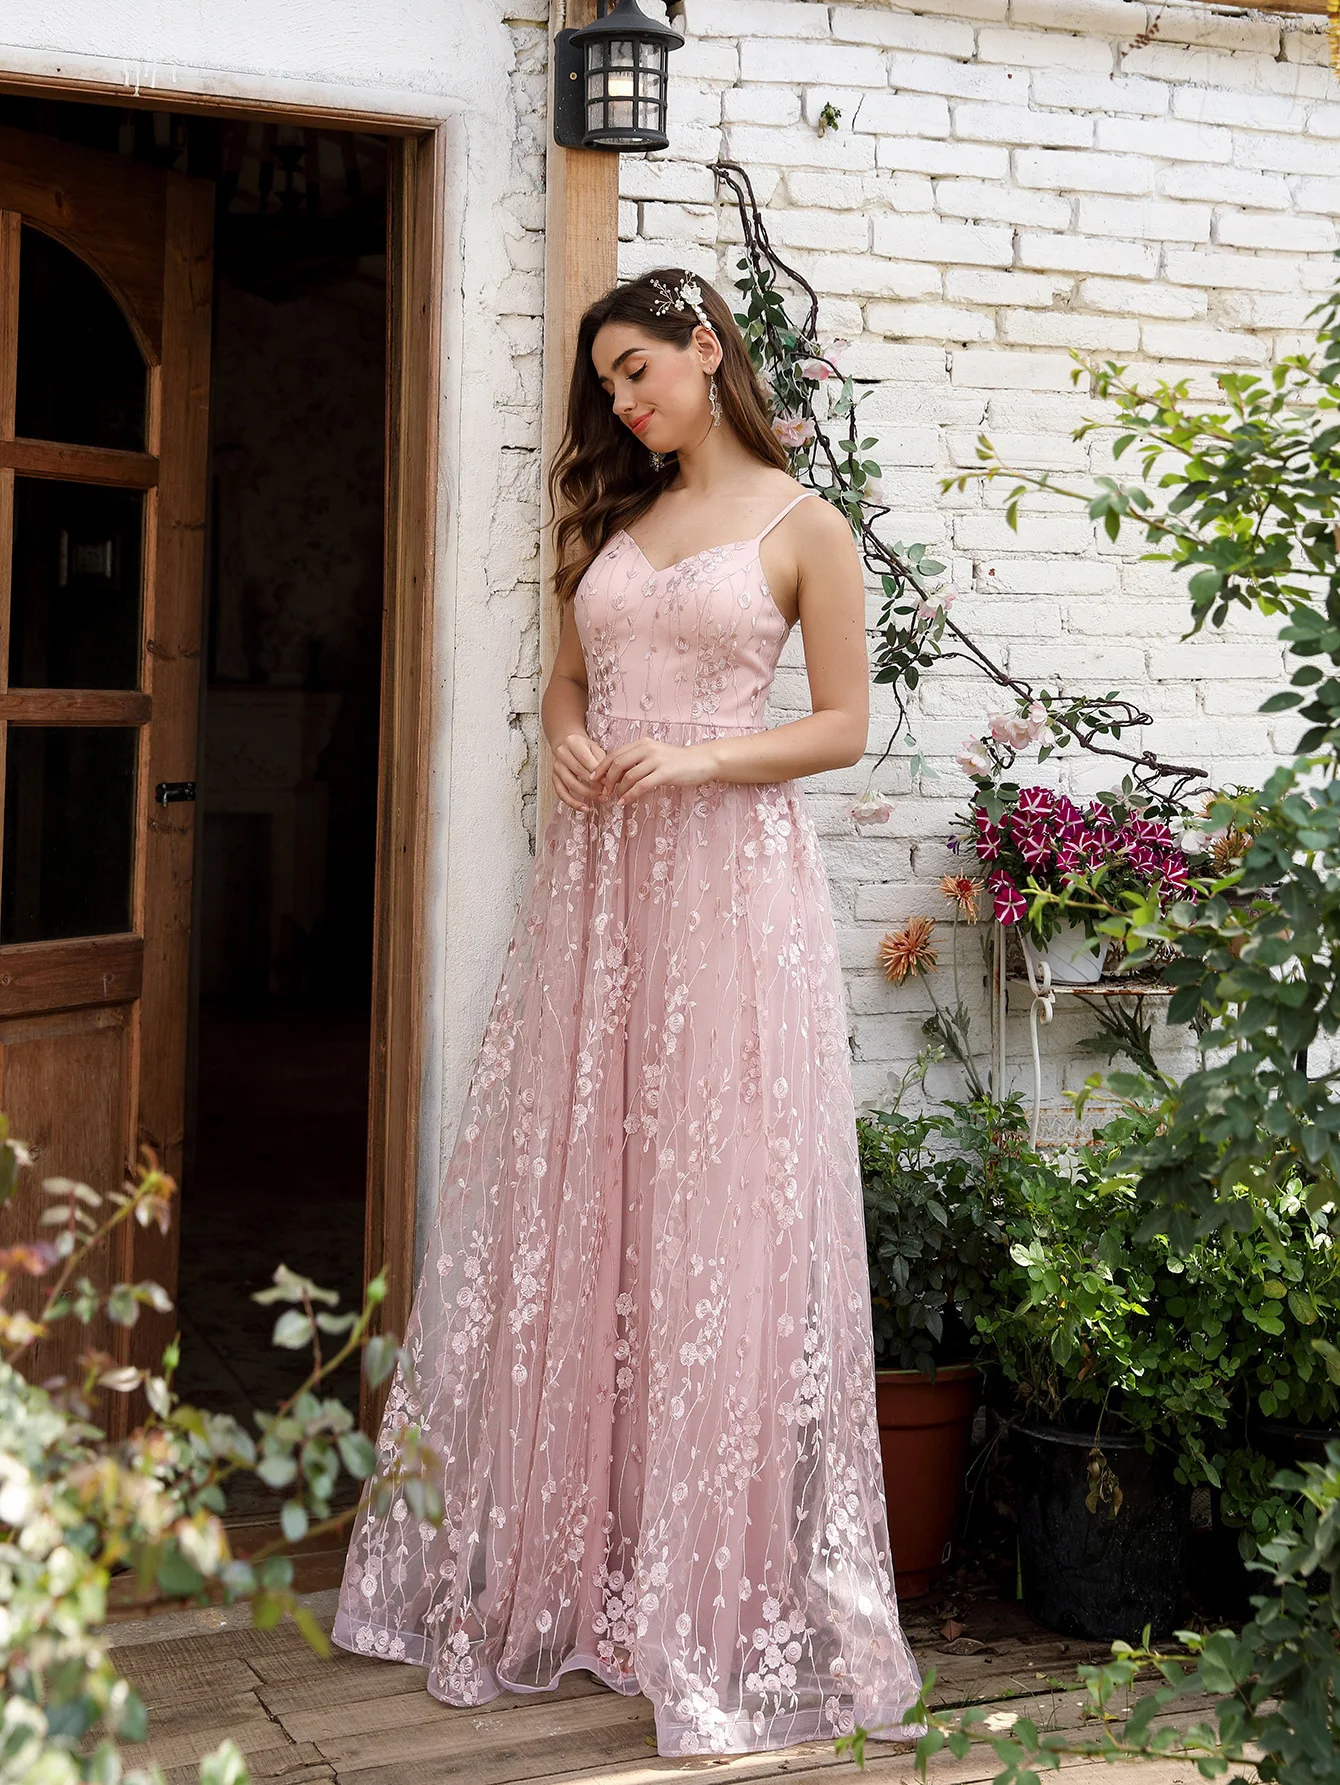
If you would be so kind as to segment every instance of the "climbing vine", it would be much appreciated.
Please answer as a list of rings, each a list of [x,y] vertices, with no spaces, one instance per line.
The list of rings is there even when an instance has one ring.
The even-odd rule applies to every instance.
[[[1005,710],[989,715],[983,735],[965,740],[959,762],[974,780],[994,781],[1009,770],[1020,751],[1037,744],[1039,760],[1073,747],[1123,763],[1128,791],[1163,808],[1175,805],[1189,787],[1206,779],[1200,767],[1163,761],[1152,749],[1132,748],[1130,736],[1152,725],[1152,716],[1114,689],[1100,696],[1071,696],[1012,675],[949,613],[956,596],[939,582],[946,568],[921,544],[888,543],[884,527],[892,508],[875,451],[878,437],[862,434],[859,410],[865,394],[840,366],[847,342],[819,343],[819,298],[807,279],[776,254],[746,170],[726,160],[712,166],[717,185],[731,194],[739,213],[745,243],[736,286],[744,303],[738,319],[756,368],[768,384],[778,414],[773,429],[790,454],[793,474],[840,509],[851,525],[867,569],[878,578],[883,598],[872,656],[873,680],[892,689],[897,710],[890,740],[870,773],[872,780],[901,740],[911,751],[912,774],[928,772],[908,726],[908,699],[924,675],[944,660],[964,661],[1002,690]],[[788,281],[805,303],[800,321],[791,319],[780,282]]]

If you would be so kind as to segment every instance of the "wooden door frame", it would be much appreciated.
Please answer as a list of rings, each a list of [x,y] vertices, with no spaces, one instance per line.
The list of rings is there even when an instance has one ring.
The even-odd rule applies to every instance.
[[[232,118],[264,117],[334,129],[364,128],[386,134],[388,140],[387,403],[384,533],[385,556],[366,1205],[365,1266],[370,1274],[385,1266],[388,1286],[380,1317],[387,1330],[404,1333],[413,1295],[424,1035],[426,895],[432,709],[443,297],[442,272],[450,121],[179,91],[131,94],[111,83],[0,71],[0,92]],[[364,1427],[375,1426],[382,1397],[364,1395]]]

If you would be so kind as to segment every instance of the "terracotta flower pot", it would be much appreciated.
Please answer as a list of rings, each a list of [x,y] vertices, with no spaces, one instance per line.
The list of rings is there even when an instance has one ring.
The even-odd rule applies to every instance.
[[[936,1576],[948,1563],[961,1516],[972,1424],[981,1396],[981,1375],[973,1364],[941,1366],[933,1382],[917,1371],[876,1370],[876,1404],[896,1587],[900,1600],[927,1594]]]

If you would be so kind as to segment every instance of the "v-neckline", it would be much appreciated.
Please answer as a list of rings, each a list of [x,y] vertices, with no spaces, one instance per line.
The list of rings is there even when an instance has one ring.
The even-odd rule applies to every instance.
[[[688,563],[716,552],[731,551],[743,546],[754,544],[757,537],[746,538],[707,548],[702,548],[697,552],[689,554],[662,568],[656,567],[626,528],[620,528],[619,533],[629,542],[654,576],[662,576]]]

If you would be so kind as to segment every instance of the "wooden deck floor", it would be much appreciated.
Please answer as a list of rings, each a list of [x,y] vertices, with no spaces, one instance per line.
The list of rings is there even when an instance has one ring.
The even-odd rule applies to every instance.
[[[824,1780],[836,1785],[835,1767],[854,1771],[825,1741],[762,1754],[680,1760],[656,1755],[652,1707],[644,1697],[620,1697],[582,1671],[566,1676],[552,1695],[503,1696],[475,1710],[441,1706],[425,1692],[425,1670],[337,1652],[323,1662],[289,1626],[265,1634],[244,1626],[166,1640],[137,1641],[116,1656],[150,1709],[150,1741],[125,1753],[132,1766],[156,1758],[173,1785],[195,1781],[198,1758],[230,1735],[246,1754],[254,1780],[296,1785],[318,1780],[350,1785],[427,1785],[449,1780],[465,1785],[535,1785],[538,1781],[597,1782],[601,1785],[649,1785],[663,1777],[712,1770],[714,1778]],[[1107,1651],[1038,1634],[1019,1621],[986,1643],[945,1643],[938,1630],[908,1630],[923,1668],[936,1667],[936,1701],[943,1705],[1003,1702],[1052,1726],[1072,1726],[1080,1714],[1074,1667]],[[1162,1763],[1137,1767],[1104,1767],[1093,1785],[1197,1785],[1195,1767]],[[943,1753],[930,1767],[932,1785],[966,1785],[991,1779],[996,1769],[991,1751],[982,1747],[960,1762]],[[874,1743],[867,1751],[867,1771],[885,1785],[916,1781],[910,1750]]]

